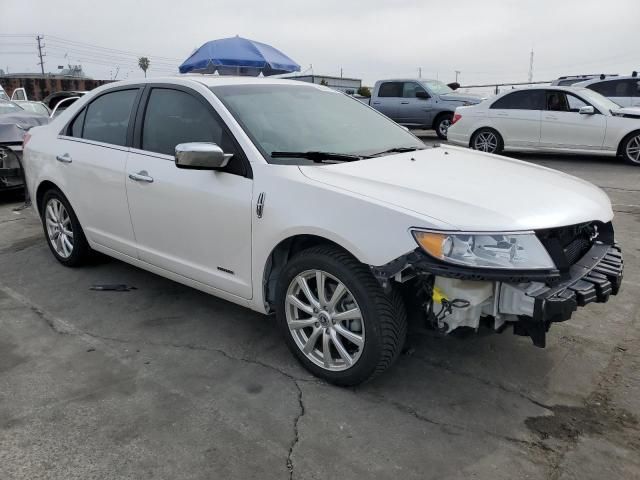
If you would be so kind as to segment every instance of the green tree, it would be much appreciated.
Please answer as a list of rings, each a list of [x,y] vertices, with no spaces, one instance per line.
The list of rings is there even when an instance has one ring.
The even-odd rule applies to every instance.
[[[146,57],[140,57],[138,60],[138,64],[139,68],[143,70],[146,79],[146,74],[148,69],[150,65],[150,60]]]
[[[358,87],[357,94],[367,98],[371,97],[371,92],[369,87],[365,86]]]

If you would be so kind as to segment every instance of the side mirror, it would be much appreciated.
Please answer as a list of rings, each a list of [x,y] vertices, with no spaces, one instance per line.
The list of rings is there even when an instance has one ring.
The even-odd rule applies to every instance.
[[[424,91],[416,91],[415,93],[415,97],[418,98],[425,99],[429,99],[430,97],[428,93]]]
[[[200,142],[178,144],[175,148],[175,161],[176,167],[185,169],[214,170],[224,168],[227,164],[233,155],[224,153],[222,149],[215,143]]]
[[[584,106],[579,109],[579,114],[586,115],[591,115],[595,114],[595,110],[593,106]]]

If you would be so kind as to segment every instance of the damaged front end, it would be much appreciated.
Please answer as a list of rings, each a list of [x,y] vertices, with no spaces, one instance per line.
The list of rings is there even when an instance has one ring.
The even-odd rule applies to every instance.
[[[453,261],[442,260],[434,254],[429,243],[385,265],[371,268],[374,274],[385,288],[391,288],[392,283],[400,284],[407,295],[410,305],[419,310],[429,325],[444,333],[449,333],[458,328],[465,327],[477,330],[481,324],[489,323],[497,332],[512,324],[515,334],[529,336],[537,347],[545,347],[547,333],[552,323],[568,320],[576,309],[593,302],[605,302],[619,291],[623,275],[623,260],[620,247],[615,243],[612,223],[590,222],[582,224],[533,232],[552,261],[547,267],[542,260],[535,269],[506,268],[492,268],[485,265],[471,266]],[[483,237],[499,238],[498,246],[474,245],[474,249],[485,256],[506,254],[514,265],[514,250],[521,249],[514,240],[510,245],[497,235],[484,234]],[[440,241],[435,232],[427,242]],[[471,251],[467,244],[467,253]]]
[[[13,189],[22,187],[24,183],[21,165],[22,146],[20,144],[16,145],[8,145],[0,145],[0,190],[5,189]]]

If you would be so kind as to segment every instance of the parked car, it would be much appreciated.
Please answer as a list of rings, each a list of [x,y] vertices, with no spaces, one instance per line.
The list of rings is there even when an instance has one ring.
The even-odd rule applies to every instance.
[[[541,87],[512,90],[475,106],[457,108],[448,136],[449,142],[492,153],[504,151],[542,151],[564,153],[576,153],[606,156],[621,156],[629,163],[640,167],[640,108],[623,108],[592,90],[575,87]]]
[[[582,82],[576,84],[576,86],[584,87],[595,91],[608,98],[619,105],[625,107],[640,107],[640,79],[635,71],[631,76],[618,77],[613,79],[594,79]]]
[[[602,79],[612,77],[617,77],[617,74],[582,74],[584,75],[562,76],[550,83],[551,86],[571,86],[577,83],[593,79]]]
[[[14,100],[13,102],[19,106],[26,111],[42,115],[49,117],[51,114],[51,112],[45,104],[41,102],[37,101],[32,101]]]
[[[8,100],[10,99],[8,95],[6,93],[3,87],[1,85],[0,87],[0,100]]]
[[[371,106],[400,124],[409,128],[422,129],[433,129],[440,139],[447,139],[447,130],[453,117],[453,113],[458,106],[476,104],[484,99],[478,95],[457,93],[447,85],[437,80],[413,79],[397,79],[395,80],[384,80],[376,82],[370,101]]]
[[[0,190],[15,189],[24,187],[22,165],[21,167],[22,147],[23,139],[26,131],[32,127],[42,125],[48,123],[49,117],[28,112],[14,102],[0,99]]]
[[[579,305],[605,301],[621,287],[622,254],[614,239],[611,202],[602,190],[580,179],[531,164],[456,147],[428,148],[407,130],[357,100],[323,86],[287,80],[202,76],[119,82],[103,86],[84,96],[47,126],[34,128],[25,140],[25,164],[28,186],[53,256],[63,265],[77,267],[95,250],[264,314],[275,312],[279,329],[292,352],[310,372],[339,385],[355,385],[384,371],[397,359],[406,338],[408,310],[445,333],[463,327],[478,329],[481,317],[498,329],[513,325],[515,334],[530,336],[536,346],[543,346],[551,323],[568,319]]]
[[[86,94],[86,91],[61,91],[59,92],[54,92],[43,99],[43,103],[51,110],[51,117],[57,116],[70,106],[79,98]]]

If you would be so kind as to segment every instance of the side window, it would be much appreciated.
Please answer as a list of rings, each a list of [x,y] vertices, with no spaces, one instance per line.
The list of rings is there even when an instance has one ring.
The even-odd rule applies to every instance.
[[[546,98],[546,109],[550,111],[562,111],[566,112],[569,111],[569,105],[567,101],[567,97],[564,92],[560,91],[547,91]]]
[[[606,97],[627,97],[632,96],[632,81],[628,80],[613,80],[609,81],[605,81],[593,84],[587,87],[601,94]]]
[[[89,104],[86,110],[85,119],[82,138],[117,145],[125,146],[128,127],[132,110],[138,89],[122,90],[104,94]]]
[[[541,90],[520,90],[506,95],[493,103],[490,108],[493,109],[509,109],[532,110],[544,110],[544,92]]]
[[[581,107],[590,106],[586,102],[579,98],[571,94],[566,94],[567,102],[568,100],[569,111],[578,113]]]
[[[234,146],[222,126],[205,105],[193,96],[182,91],[162,88],[154,88],[150,94],[143,122],[141,149],[173,156],[177,144],[191,142],[212,142],[217,144],[227,153],[234,153]]]
[[[396,97],[398,98],[403,96],[403,82],[386,82],[381,84],[379,89],[378,96],[381,97]]]
[[[405,82],[403,88],[403,92],[402,96],[405,98],[416,98],[416,92],[420,91],[426,93],[426,91],[423,87],[418,84],[414,82]]]
[[[67,131],[67,135],[78,138],[82,138],[82,130],[86,112],[87,108],[84,108],[76,117],[69,126]]]

